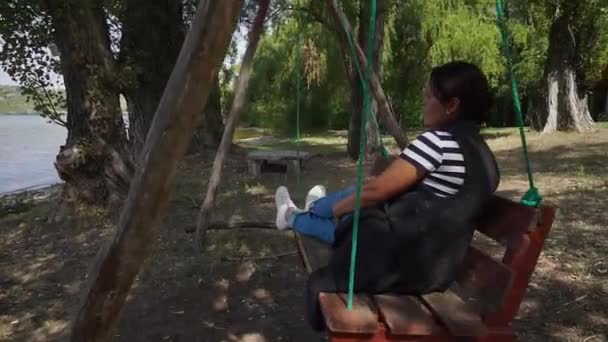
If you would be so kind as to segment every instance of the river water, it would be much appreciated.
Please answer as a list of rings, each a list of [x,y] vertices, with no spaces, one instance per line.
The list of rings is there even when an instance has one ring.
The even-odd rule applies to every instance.
[[[0,115],[0,194],[11,192],[28,188],[34,188],[59,183],[60,180],[54,167],[55,158],[60,146],[65,143],[67,133],[66,129],[58,125],[49,123],[38,115]]]

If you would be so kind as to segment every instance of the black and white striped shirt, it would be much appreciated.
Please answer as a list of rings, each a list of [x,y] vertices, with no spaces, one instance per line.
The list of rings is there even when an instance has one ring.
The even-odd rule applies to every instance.
[[[438,130],[429,130],[422,134],[415,140],[401,153],[401,157],[415,166],[418,170],[424,174],[423,183],[430,188],[437,196],[444,197],[448,197],[457,193],[464,183],[466,171],[463,154],[458,143],[454,138],[451,133]]]

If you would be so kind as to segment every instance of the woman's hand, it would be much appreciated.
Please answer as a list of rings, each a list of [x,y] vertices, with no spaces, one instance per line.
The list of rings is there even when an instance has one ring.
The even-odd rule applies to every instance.
[[[340,202],[337,202],[332,208],[333,217],[335,221],[339,221],[340,217],[344,214],[340,212],[339,207]]]
[[[387,200],[408,189],[419,181],[424,176],[413,165],[401,158],[398,158],[380,175],[369,180],[363,186],[361,194],[361,208],[370,207]],[[356,194],[353,194],[334,205],[333,210],[334,218],[339,219],[342,215],[353,212],[356,206]]]
[[[340,218],[336,217],[334,217],[333,220],[333,222],[336,228],[337,228],[340,222]]]
[[[333,220],[333,224],[334,222],[335,227],[337,227],[339,223],[341,215],[337,209],[337,204],[332,207],[332,211],[333,215],[332,214]]]
[[[368,183],[373,181],[378,177],[374,176],[369,176],[365,178],[364,183]]]

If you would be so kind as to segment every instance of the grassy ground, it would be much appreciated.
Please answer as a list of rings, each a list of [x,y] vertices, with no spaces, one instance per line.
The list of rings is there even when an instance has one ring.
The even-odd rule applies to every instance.
[[[206,252],[200,255],[194,248],[193,235],[186,232],[193,226],[197,207],[201,202],[212,157],[193,156],[181,165],[174,196],[159,237],[156,251],[137,280],[114,336],[115,341],[321,341],[323,337],[311,332],[304,320],[303,288],[306,275],[298,259],[292,233],[253,229],[211,231]],[[584,135],[558,134],[546,137],[529,134],[530,150],[537,181],[546,202],[559,208],[559,214],[538,265],[516,323],[522,341],[608,341],[608,215],[604,207],[608,201],[607,160],[608,128]],[[102,212],[84,208],[62,223],[47,223],[46,218],[54,208],[52,202],[38,204],[32,210],[0,218],[0,340],[42,341],[65,338],[65,331],[75,311],[88,268],[100,246],[112,236],[113,228]],[[344,151],[345,137],[337,131],[322,137],[306,136],[302,143],[302,148],[318,155],[307,164],[300,190],[296,190],[295,179],[282,174],[268,174],[258,181],[247,176],[246,151],[253,148],[293,147],[294,140],[275,139],[256,130],[242,130],[237,134],[239,145],[228,162],[215,219],[265,221],[273,220],[273,191],[280,184],[290,185],[296,199],[302,199],[307,188],[318,183],[327,184],[331,191],[354,181],[355,165],[346,158]],[[517,131],[509,130],[487,130],[485,134],[498,159],[502,173],[501,193],[518,198],[527,188]]]

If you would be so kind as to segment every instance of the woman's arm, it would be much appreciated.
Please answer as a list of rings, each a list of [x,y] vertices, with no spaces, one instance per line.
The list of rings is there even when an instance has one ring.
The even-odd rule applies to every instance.
[[[383,202],[408,189],[415,184],[425,175],[413,165],[407,161],[401,158],[397,158],[385,171],[362,186],[361,199],[361,208],[374,206],[379,203]],[[343,215],[355,211],[356,193],[352,195],[335,204],[333,210],[335,219]]]

